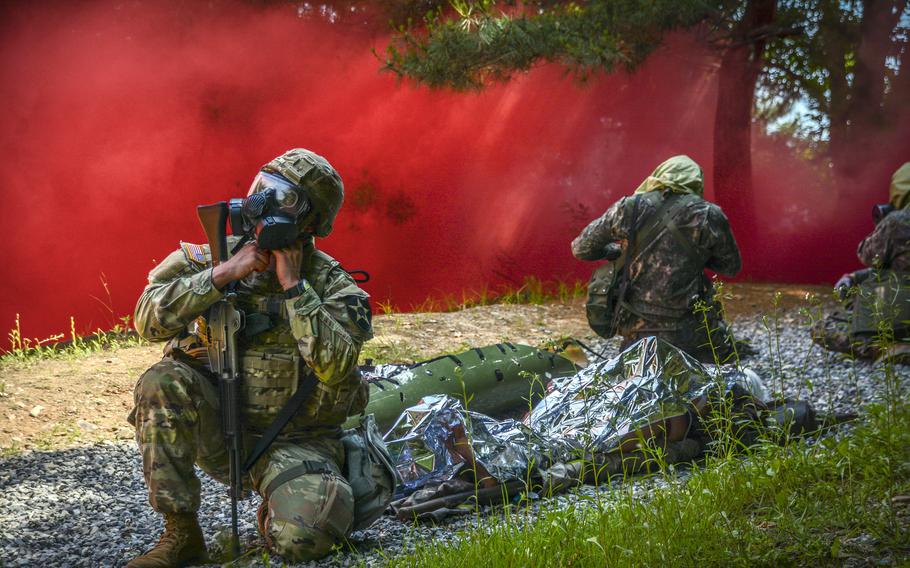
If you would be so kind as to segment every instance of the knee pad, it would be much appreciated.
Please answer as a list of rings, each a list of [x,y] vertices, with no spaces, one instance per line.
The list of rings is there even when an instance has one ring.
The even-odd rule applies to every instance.
[[[347,535],[353,523],[353,496],[349,485],[343,477],[329,470],[325,473],[310,473],[296,477],[273,488],[259,510],[259,528],[269,547],[284,558],[293,562],[317,559],[329,553],[333,546],[341,542]]]

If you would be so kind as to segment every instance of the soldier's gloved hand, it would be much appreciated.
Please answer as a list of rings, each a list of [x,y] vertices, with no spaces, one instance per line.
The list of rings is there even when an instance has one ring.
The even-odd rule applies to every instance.
[[[243,278],[253,272],[261,272],[267,269],[271,259],[269,251],[262,250],[254,243],[250,243],[241,248],[236,254],[226,261],[213,268],[212,281],[216,288],[221,289],[229,283]]]
[[[618,259],[622,254],[622,245],[617,242],[611,242],[604,247],[604,260],[613,261]]]
[[[275,255],[276,263],[276,275],[280,283],[286,291],[296,285],[300,279],[300,273],[303,255],[301,243],[299,241],[289,247],[282,249],[276,249],[271,252]]]
[[[841,300],[845,300],[849,291],[856,284],[852,273],[845,273],[836,283],[834,288]]]

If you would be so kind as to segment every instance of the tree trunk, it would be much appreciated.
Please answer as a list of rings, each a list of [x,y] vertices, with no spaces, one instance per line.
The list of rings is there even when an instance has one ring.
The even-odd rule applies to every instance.
[[[751,149],[752,114],[756,82],[762,68],[765,38],[754,32],[773,23],[776,10],[776,0],[749,0],[743,19],[736,26],[729,45],[722,54],[718,78],[718,97],[715,115],[714,136],[714,173],[713,177],[716,199],[727,215],[736,234],[752,234],[756,227],[756,216],[752,182]],[[748,251],[743,251],[744,256],[749,256]]]

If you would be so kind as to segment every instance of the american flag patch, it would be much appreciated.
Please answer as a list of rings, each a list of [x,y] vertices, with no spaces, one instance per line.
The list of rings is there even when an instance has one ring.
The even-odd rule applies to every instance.
[[[188,259],[194,262],[204,265],[206,264],[206,257],[205,252],[201,246],[197,244],[185,243],[180,243]]]

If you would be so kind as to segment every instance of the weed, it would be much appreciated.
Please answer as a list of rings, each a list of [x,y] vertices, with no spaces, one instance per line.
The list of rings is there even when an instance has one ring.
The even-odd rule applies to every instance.
[[[70,339],[65,341],[65,334],[57,334],[44,339],[32,339],[23,337],[21,330],[21,321],[17,313],[14,327],[8,334],[11,347],[0,355],[0,366],[8,364],[31,365],[44,360],[75,357],[82,357],[99,352],[147,344],[132,329],[130,316],[125,316],[109,330],[98,329],[88,336],[78,335],[75,319],[70,317]]]
[[[4,458],[14,456],[22,453],[23,449],[18,442],[13,441],[11,446],[4,447],[0,447],[0,458]]]
[[[380,313],[384,315],[390,315],[396,311],[390,299],[385,302],[381,301],[377,301],[377,305],[380,309]]]
[[[64,421],[54,424],[52,428],[44,432],[40,435],[34,438],[31,443],[34,449],[39,450],[46,451],[62,447],[70,447],[80,440],[83,431],[72,421]]]
[[[645,499],[632,487],[644,485],[627,479],[570,503],[545,502],[536,517],[509,508],[452,538],[453,545],[422,541],[411,554],[389,559],[390,566],[435,566],[668,565],[823,565],[874,561],[899,564],[909,558],[910,534],[905,530],[906,510],[892,497],[910,493],[910,411],[903,398],[907,386],[886,355],[879,370],[885,401],[865,408],[863,421],[847,434],[822,436],[817,442],[787,439],[783,445],[767,442],[743,449],[728,397],[718,397],[707,416],[711,435],[720,441],[701,470],[695,471],[685,483],[679,482],[660,445],[641,442],[651,462],[659,468],[666,486],[648,491]],[[814,365],[811,349],[794,369],[786,368],[781,348],[780,294],[774,295],[770,313],[764,317],[776,396],[783,396],[786,375]],[[877,331],[878,349],[887,355],[894,342],[893,326],[884,317]],[[821,303],[808,296],[802,322],[809,328],[822,318]],[[830,377],[830,353],[821,351],[821,363]],[[811,382],[798,386],[812,391]]]
[[[429,296],[422,301],[410,306],[410,312],[448,312],[464,310],[475,307],[499,304],[542,304],[550,302],[567,302],[585,296],[587,289],[587,283],[580,280],[566,281],[557,279],[553,280],[542,280],[534,276],[526,276],[519,286],[505,285],[491,288],[485,284],[476,290],[465,290],[458,296],[451,294]],[[384,302],[377,302],[382,315],[389,315],[397,310],[390,301]]]
[[[412,554],[391,559],[390,566],[451,566],[666,565],[775,565],[840,564],[851,558],[868,559],[870,552],[881,558],[898,561],[910,545],[910,535],[902,529],[898,513],[891,504],[891,496],[910,490],[910,471],[893,465],[910,459],[910,414],[905,407],[899,418],[900,430],[884,420],[882,407],[870,410],[866,423],[858,427],[851,438],[827,438],[815,445],[799,442],[784,447],[768,444],[755,449],[748,460],[726,457],[710,458],[705,469],[694,473],[684,485],[670,478],[666,487],[651,490],[645,500],[629,484],[604,491],[603,502],[592,500],[566,505],[546,504],[537,518],[507,511],[485,523],[482,528],[469,529],[456,537],[452,546],[422,541]],[[866,549],[856,535],[869,535],[876,546],[873,550]],[[880,442],[886,429],[888,444]]]

